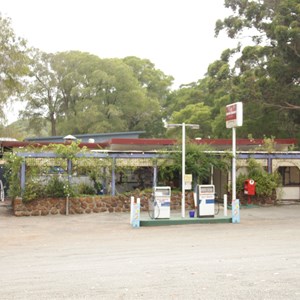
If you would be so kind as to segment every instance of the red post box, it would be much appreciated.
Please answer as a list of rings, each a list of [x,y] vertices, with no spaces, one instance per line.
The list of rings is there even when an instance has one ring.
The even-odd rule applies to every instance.
[[[245,194],[250,196],[255,195],[256,185],[255,181],[252,179],[247,179],[246,181],[245,179],[244,186],[244,192]]]
[[[255,195],[256,189],[256,184],[254,180],[252,179],[248,179],[244,181],[244,194],[248,195],[248,204],[251,204],[251,197],[249,197]]]

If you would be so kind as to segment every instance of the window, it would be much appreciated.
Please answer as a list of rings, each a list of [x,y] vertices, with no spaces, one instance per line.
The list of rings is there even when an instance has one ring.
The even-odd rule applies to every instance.
[[[294,166],[291,167],[287,166],[282,166],[278,168],[278,172],[280,173],[282,178],[282,182],[283,186],[291,186],[300,185],[300,171],[298,167]]]

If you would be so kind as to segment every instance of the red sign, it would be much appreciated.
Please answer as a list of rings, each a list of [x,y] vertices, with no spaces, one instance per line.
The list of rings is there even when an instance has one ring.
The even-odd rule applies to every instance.
[[[233,120],[237,119],[236,118],[236,104],[228,106],[226,108],[226,121]]]
[[[238,102],[226,106],[226,126],[227,128],[231,128],[235,127],[242,126],[243,121],[243,117],[242,102]]]

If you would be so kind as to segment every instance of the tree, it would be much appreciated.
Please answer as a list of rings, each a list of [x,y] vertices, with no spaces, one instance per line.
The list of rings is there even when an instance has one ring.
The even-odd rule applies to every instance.
[[[222,20],[218,20],[216,24],[216,36],[222,30],[226,30],[229,38],[236,38],[244,34],[251,34],[254,45],[244,47],[239,58],[236,61],[235,69],[237,73],[236,79],[234,83],[237,91],[238,99],[250,105],[257,106],[262,113],[255,116],[260,122],[255,121],[255,124],[268,124],[268,122],[276,123],[277,127],[283,129],[278,132],[277,136],[291,135],[296,136],[299,131],[300,119],[300,107],[299,103],[300,93],[300,21],[299,17],[300,13],[299,0],[268,0],[260,1],[226,0],[225,6],[232,9],[234,14]],[[262,127],[266,129],[266,125]]]
[[[146,135],[149,137],[160,137],[164,136],[165,132],[162,121],[164,112],[162,108],[163,108],[165,104],[170,93],[170,88],[174,79],[173,77],[165,74],[160,70],[156,69],[154,64],[150,60],[146,59],[141,59],[137,57],[132,56],[126,57],[123,60],[132,70],[136,79],[139,81],[141,87],[146,90],[147,98],[149,102],[147,106],[156,109],[149,116],[148,121],[145,125]]]
[[[99,59],[99,63],[93,72],[88,72],[82,77],[86,80],[78,85],[81,86],[80,94],[82,98],[80,102],[77,102],[75,106],[76,114],[69,115],[64,123],[66,126],[66,120],[74,128],[75,123],[79,133],[96,132],[105,132],[135,130],[143,130],[154,110],[159,111],[159,102],[152,99],[147,99],[146,91],[142,88],[132,72],[131,68],[119,59]]]
[[[124,63],[130,66],[135,76],[140,83],[141,87],[146,88],[148,97],[158,99],[162,106],[165,102],[167,97],[170,91],[170,88],[174,79],[172,76],[165,75],[161,70],[156,69],[154,64],[150,60],[146,59],[141,59],[137,57],[132,56],[123,58]]]
[[[193,136],[209,137],[225,137],[228,132],[225,128],[225,113],[223,109],[227,104],[231,103],[233,92],[232,88],[233,72],[229,62],[231,56],[236,53],[237,49],[225,49],[221,55],[220,59],[210,64],[206,73],[206,77],[188,85],[181,86],[179,90],[174,91],[169,97],[165,109],[165,117],[167,121],[178,123],[178,122],[195,123],[200,124],[200,132],[191,131],[189,134]]]
[[[181,110],[173,113],[170,120],[170,123],[180,123],[200,124],[200,130],[193,130],[187,127],[186,130],[188,137],[193,138],[201,136],[205,138],[211,134],[211,109],[207,106],[200,102],[196,104],[190,104]],[[174,129],[170,131],[173,133],[178,132],[178,130]],[[181,131],[180,133],[177,137],[181,136]]]
[[[121,131],[147,130],[147,136],[154,136],[163,132],[162,112],[160,104],[168,93],[169,80],[160,70],[155,70],[153,65],[148,61],[143,62],[136,58],[130,59],[131,64],[136,63],[146,64],[144,71],[148,70],[149,76],[139,81],[137,77],[138,71],[121,59],[101,59],[94,55],[77,51],[63,52],[52,54],[43,53],[35,50],[31,65],[32,77],[24,98],[27,102],[27,106],[21,115],[30,121],[30,126],[38,129],[45,128],[47,123],[51,123],[51,134],[55,135]]]
[[[186,105],[193,104],[203,101],[203,92],[202,90],[198,88],[198,84],[196,83],[191,83],[191,84],[179,86],[181,87],[169,94],[165,103],[163,106],[164,108],[164,118],[168,121],[173,113],[181,110],[185,108]]]
[[[5,123],[6,119],[3,110],[3,105],[8,103],[10,97],[21,91],[23,87],[23,77],[28,74],[28,65],[27,67],[28,60],[26,42],[24,39],[17,37],[11,27],[11,23],[10,19],[2,17],[0,13],[0,117]]]
[[[45,127],[47,120],[51,125],[51,135],[57,135],[56,127],[57,123],[57,118],[61,110],[61,102],[62,94],[58,87],[58,82],[55,71],[53,69],[51,64],[52,54],[48,54],[35,49],[33,53],[31,68],[31,73],[32,79],[28,86],[27,90],[24,97],[27,102],[25,110],[21,111],[22,118],[29,120],[29,125],[38,130],[39,129]]]

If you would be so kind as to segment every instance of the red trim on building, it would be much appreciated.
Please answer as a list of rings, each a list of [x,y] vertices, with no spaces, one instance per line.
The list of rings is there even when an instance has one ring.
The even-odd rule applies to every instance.
[[[219,145],[230,145],[232,144],[232,140],[230,139],[197,139],[196,138],[195,143],[200,144]],[[237,145],[250,145],[248,146],[255,145],[260,145],[264,144],[264,139],[237,139],[236,141]],[[297,139],[276,139],[273,141],[277,144],[284,145],[293,145],[297,144]]]
[[[109,144],[130,145],[172,145],[176,144],[177,140],[173,139],[156,139],[136,138],[114,138],[109,141]]]
[[[130,139],[122,138],[114,138],[108,142],[111,146],[112,144],[121,145],[173,145],[177,143],[177,140],[173,139],[156,139],[134,138],[128,138]],[[232,144],[232,139],[196,139],[192,140],[197,144],[202,144],[215,145],[224,146]],[[265,141],[262,139],[237,139],[237,145],[262,145]],[[275,139],[275,144],[288,145],[293,145],[297,144],[297,139]]]

